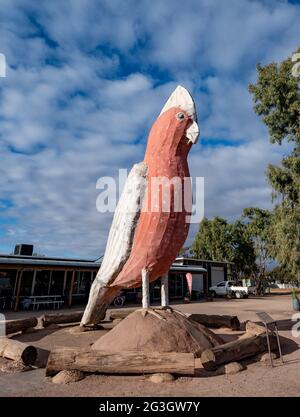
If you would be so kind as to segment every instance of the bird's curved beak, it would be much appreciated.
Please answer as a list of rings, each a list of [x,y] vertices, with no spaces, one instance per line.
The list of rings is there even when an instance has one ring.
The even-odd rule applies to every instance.
[[[200,131],[197,122],[197,116],[195,104],[193,99],[188,91],[183,87],[179,85],[173,92],[165,104],[160,114],[160,115],[171,108],[175,107],[184,110],[193,121],[192,125],[187,129],[186,136],[190,142],[194,144],[197,142],[199,135]]]

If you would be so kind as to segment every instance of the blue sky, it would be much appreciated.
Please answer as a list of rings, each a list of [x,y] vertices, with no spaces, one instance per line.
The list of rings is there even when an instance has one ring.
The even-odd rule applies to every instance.
[[[97,196],[96,181],[101,176],[118,176],[118,168],[129,168],[143,158],[148,131],[167,98],[178,83],[191,90],[196,102],[201,131],[200,143],[193,147],[189,158],[191,176],[205,176],[205,214],[209,217],[220,215],[234,220],[245,206],[271,207],[271,191],[265,180],[264,174],[267,164],[279,162],[287,148],[269,144],[266,130],[254,113],[247,85],[256,78],[255,64],[281,60],[290,55],[300,44],[300,6],[298,2],[241,0],[173,0],[111,1],[67,0],[63,1],[1,0],[0,51],[7,56],[7,78],[0,79],[0,252],[11,252],[15,243],[33,243],[39,253],[97,258],[103,252],[112,215],[97,213],[95,205]],[[196,232],[192,226],[189,239]]]

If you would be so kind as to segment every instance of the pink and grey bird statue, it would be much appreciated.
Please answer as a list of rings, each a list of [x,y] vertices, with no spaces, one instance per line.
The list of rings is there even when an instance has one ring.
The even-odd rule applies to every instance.
[[[123,289],[139,287],[143,286],[143,308],[149,305],[147,284],[167,274],[172,263],[178,254],[186,239],[189,228],[188,218],[191,213],[192,198],[187,157],[192,145],[196,143],[199,133],[195,104],[189,92],[179,85],[170,96],[150,131],[144,161],[138,164],[134,165],[128,177],[114,215],[104,256],[100,268],[91,288],[89,300],[82,319],[81,325],[85,326],[98,324],[104,318],[106,310],[112,301]],[[164,196],[165,191],[169,192],[169,207]],[[181,204],[177,205],[178,197]],[[156,185],[162,183],[162,188]]]

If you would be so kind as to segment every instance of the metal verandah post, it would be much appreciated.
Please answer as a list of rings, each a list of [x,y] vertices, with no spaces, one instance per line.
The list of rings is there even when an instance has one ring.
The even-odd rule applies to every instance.
[[[72,296],[74,283],[75,279],[75,275],[76,271],[74,270],[72,274],[71,283],[69,291],[69,295],[68,306],[70,307],[72,304]]]
[[[23,269],[18,270],[19,274],[18,274],[17,291],[14,310],[16,312],[18,309],[20,297],[21,284],[23,272]]]

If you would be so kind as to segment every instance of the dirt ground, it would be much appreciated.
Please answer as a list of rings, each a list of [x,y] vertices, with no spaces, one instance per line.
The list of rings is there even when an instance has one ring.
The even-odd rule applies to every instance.
[[[234,375],[218,375],[213,372],[206,372],[200,367],[197,371],[197,377],[179,377],[173,382],[168,382],[157,384],[148,381],[146,376],[117,376],[91,375],[78,382],[65,385],[56,385],[51,382],[51,378],[45,378],[45,369],[41,368],[19,373],[9,374],[0,372],[0,396],[91,396],[103,397],[114,396],[230,396],[300,396],[300,351],[299,347],[300,337],[293,337],[291,330],[294,324],[291,320],[293,314],[290,295],[271,295],[261,298],[251,298],[244,300],[231,300],[217,299],[213,302],[194,302],[190,304],[174,304],[173,307],[188,313],[219,314],[237,315],[241,322],[248,320],[259,321],[255,313],[261,311],[265,311],[278,321],[284,357],[284,365],[277,358],[274,368],[261,362],[247,360],[242,362],[245,366],[246,370]],[[74,327],[61,326],[57,329],[39,330],[33,333],[14,335],[17,340],[28,342],[43,349],[50,350],[57,346],[71,346],[86,347],[110,330],[106,329],[82,333],[74,333]],[[32,313],[7,313],[7,319],[18,318],[42,313],[30,312]],[[218,331],[226,340],[230,340],[234,337],[229,329],[219,329]],[[7,361],[0,359],[0,366]]]

